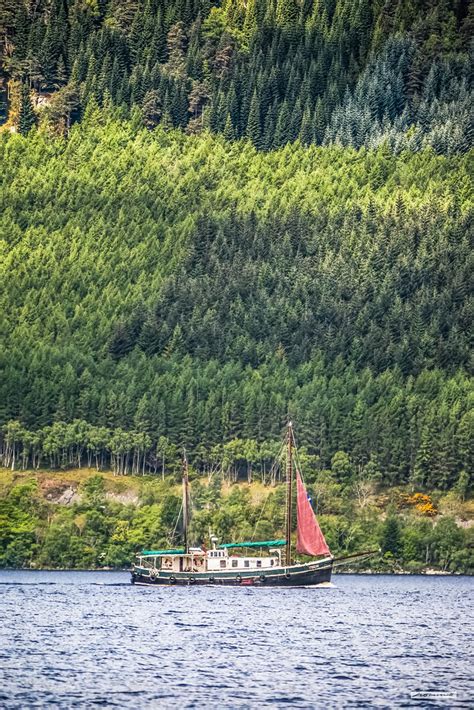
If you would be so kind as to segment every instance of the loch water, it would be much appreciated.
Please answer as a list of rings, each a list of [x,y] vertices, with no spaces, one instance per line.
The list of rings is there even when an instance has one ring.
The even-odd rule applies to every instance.
[[[287,589],[196,587],[151,588],[131,586],[126,572],[70,572],[0,571],[0,707],[9,710],[15,708],[271,708],[472,707],[474,699],[472,647],[474,580],[468,577],[336,575],[330,588]],[[446,693],[451,697],[415,699],[411,695],[418,693]]]

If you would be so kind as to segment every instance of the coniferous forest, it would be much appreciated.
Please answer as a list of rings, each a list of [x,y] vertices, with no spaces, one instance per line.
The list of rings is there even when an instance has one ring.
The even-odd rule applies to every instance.
[[[473,60],[474,3],[464,0],[246,0],[0,0],[0,251],[0,415],[2,464],[13,469],[90,467],[122,474],[176,474],[184,447],[197,473],[219,470],[234,478],[276,484],[274,463],[286,421],[291,416],[311,480],[330,471],[339,486],[365,481],[426,491],[469,491],[474,460],[471,350],[474,133]]]
[[[474,129],[472,81],[474,6],[470,0],[393,0],[191,0],[2,0],[0,7],[0,29],[3,40],[3,113],[8,110],[23,132],[35,121],[29,101],[46,103],[43,119],[54,130],[66,133],[72,119],[80,119],[91,99],[102,105],[118,105],[125,113],[138,108],[147,128],[160,124],[181,128],[192,134],[206,130],[224,134],[227,139],[248,138],[259,150],[272,151],[298,139],[303,145],[387,146],[395,153],[429,147],[440,154],[455,154],[470,150]]]

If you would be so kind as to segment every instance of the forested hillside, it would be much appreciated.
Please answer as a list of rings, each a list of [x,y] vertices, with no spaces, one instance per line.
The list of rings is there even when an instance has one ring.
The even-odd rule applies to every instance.
[[[219,469],[226,475],[276,482],[273,462],[287,417],[292,416],[309,475],[330,473],[341,486],[357,480],[467,491],[473,467],[473,414],[469,330],[472,323],[473,151],[473,4],[467,0],[378,2],[371,0],[47,0],[0,0],[1,82],[4,122],[0,132],[0,322],[0,414],[2,462],[9,467],[112,467],[116,473],[168,473],[177,469],[183,446],[199,472]]]
[[[472,420],[468,333],[472,315],[469,285],[469,246],[473,235],[472,156],[437,156],[430,150],[396,156],[385,150],[290,146],[269,154],[256,151],[249,142],[232,143],[211,135],[191,137],[157,128],[154,133],[90,107],[83,122],[73,127],[67,141],[40,133],[3,136],[0,145],[2,214],[1,313],[4,342],[0,400],[6,465],[109,465],[119,472],[159,471],[178,459],[183,445],[198,468],[221,466],[247,476],[265,476],[271,465],[287,415],[291,415],[313,471],[331,468],[341,482],[357,475],[395,483],[410,481],[420,486],[449,488],[472,470]]]
[[[133,108],[140,110],[148,128],[160,123],[198,133],[206,129],[224,133],[227,139],[248,137],[257,148],[268,151],[298,139],[304,143],[376,147],[386,142],[394,151],[432,146],[436,152],[450,154],[469,150],[474,135],[473,54],[474,4],[468,0],[392,0],[184,0],[0,0],[0,24],[4,114],[8,84],[10,123],[25,132],[39,119],[54,131],[67,132],[71,121],[80,118],[92,97],[101,105],[116,104],[126,114]],[[30,102],[39,104],[36,116]]]

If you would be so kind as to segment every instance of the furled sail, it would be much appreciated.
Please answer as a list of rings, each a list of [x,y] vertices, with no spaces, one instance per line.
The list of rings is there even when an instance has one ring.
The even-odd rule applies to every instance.
[[[297,552],[313,556],[324,555],[329,555],[331,554],[307,496],[307,492],[300,473],[297,469],[296,473],[297,487],[297,541],[296,548]]]

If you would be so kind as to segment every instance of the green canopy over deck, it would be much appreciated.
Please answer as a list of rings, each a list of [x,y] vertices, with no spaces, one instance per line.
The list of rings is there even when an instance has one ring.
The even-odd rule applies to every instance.
[[[269,547],[281,547],[286,544],[286,540],[280,540],[263,541],[255,542],[248,542],[236,543],[222,544],[218,546],[219,549],[240,548],[246,548]]]

